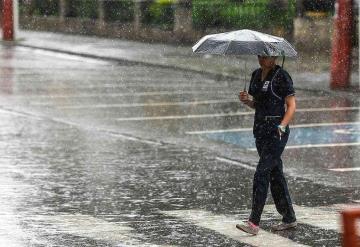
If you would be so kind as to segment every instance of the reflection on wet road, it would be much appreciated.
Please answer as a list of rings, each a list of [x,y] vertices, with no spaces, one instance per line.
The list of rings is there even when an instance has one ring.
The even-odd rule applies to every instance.
[[[296,125],[292,126],[291,133],[286,149],[305,148],[321,147],[344,146],[360,146],[360,122],[353,123],[320,124],[311,124],[307,126],[301,125]],[[220,140],[229,143],[235,144],[241,147],[256,151],[255,142],[254,144],[253,138],[252,129],[243,129],[243,131],[209,133],[205,135],[211,139]]]
[[[359,102],[357,97],[351,95],[347,98],[319,93],[298,91],[298,113],[294,123],[288,149],[285,155],[286,171],[289,175],[289,185],[297,209],[300,226],[296,231],[275,234],[269,231],[271,225],[279,220],[271,200],[267,206],[261,233],[257,238],[249,238],[234,230],[233,224],[247,217],[253,172],[257,158],[255,152],[245,149],[254,147],[251,132],[253,112],[236,101],[240,82],[219,80],[196,73],[141,66],[128,66],[91,59],[24,48],[1,46],[0,71],[0,156],[1,162],[0,185],[1,211],[0,244],[11,246],[250,246],[312,246],[340,246],[340,236],[337,219],[339,210],[354,200],[359,200],[359,171],[350,172],[335,170],[339,168],[357,168],[359,164],[359,145],[315,146],[319,144],[359,143]],[[310,148],[299,147],[308,144],[315,145]],[[265,239],[273,239],[272,244]]]

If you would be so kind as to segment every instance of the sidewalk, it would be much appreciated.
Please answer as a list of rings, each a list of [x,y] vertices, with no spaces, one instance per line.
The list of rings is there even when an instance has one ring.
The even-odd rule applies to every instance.
[[[256,58],[251,56],[234,57],[216,56],[206,55],[204,56],[193,54],[190,46],[177,46],[165,44],[148,44],[139,42],[116,39],[112,39],[75,35],[44,32],[24,31],[20,31],[17,45],[61,52],[104,59],[109,59],[121,62],[131,62],[143,64],[150,64],[160,66],[172,67],[223,76],[228,76],[238,78],[242,84],[244,80],[244,71],[246,67],[247,80],[249,80],[251,71],[258,66]],[[330,92],[329,85],[329,57],[313,54],[300,54],[297,60],[289,59],[285,61],[285,67],[292,76],[297,89],[314,90],[326,91]],[[353,62],[353,72],[351,76],[351,86],[356,89],[359,89],[359,82],[358,59]]]

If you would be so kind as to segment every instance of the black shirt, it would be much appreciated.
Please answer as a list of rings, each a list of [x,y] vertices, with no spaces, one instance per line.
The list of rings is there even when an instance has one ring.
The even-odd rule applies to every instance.
[[[278,116],[283,117],[285,113],[285,98],[291,95],[295,95],[295,91],[293,87],[293,82],[289,74],[279,66],[277,65],[271,70],[270,70],[266,77],[262,82],[261,75],[262,69],[260,68],[254,71],[251,78],[249,89],[249,94],[253,96],[254,100],[255,112],[255,119],[259,118],[260,119],[266,116]]]

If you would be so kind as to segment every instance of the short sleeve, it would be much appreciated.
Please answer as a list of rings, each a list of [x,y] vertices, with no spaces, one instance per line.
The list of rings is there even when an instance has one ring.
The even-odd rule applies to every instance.
[[[295,92],[292,79],[290,75],[284,70],[282,70],[282,79],[279,86],[279,95],[283,98],[287,97],[288,96],[295,95]]]
[[[248,93],[252,96],[254,96],[255,92],[254,83],[255,78],[257,74],[257,70],[253,71],[253,72],[251,76],[249,88]]]

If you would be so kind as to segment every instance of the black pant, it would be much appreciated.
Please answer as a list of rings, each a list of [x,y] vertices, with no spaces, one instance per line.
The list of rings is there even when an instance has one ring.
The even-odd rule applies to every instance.
[[[283,172],[283,166],[281,156],[287,142],[289,133],[282,135],[281,140],[277,134],[270,135],[256,138],[256,146],[260,159],[254,176],[253,185],[252,211],[249,220],[258,226],[267,196],[269,184],[270,184],[271,193],[275,203],[277,211],[283,216],[283,222],[288,223],[296,221],[295,213],[293,209],[291,200],[286,181]]]

